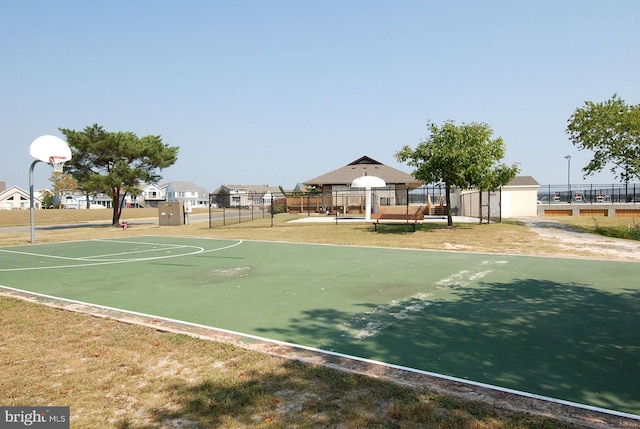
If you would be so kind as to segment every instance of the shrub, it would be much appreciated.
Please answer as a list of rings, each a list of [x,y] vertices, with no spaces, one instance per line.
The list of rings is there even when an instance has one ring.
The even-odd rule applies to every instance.
[[[609,237],[626,239],[635,240],[640,240],[640,225],[636,223],[634,219],[633,224],[629,224],[626,226],[620,226],[602,227],[598,225],[596,220],[596,232],[601,235]]]

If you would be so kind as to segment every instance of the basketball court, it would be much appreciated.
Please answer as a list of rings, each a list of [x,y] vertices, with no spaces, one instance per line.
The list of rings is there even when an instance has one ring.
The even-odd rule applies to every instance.
[[[640,327],[640,267],[637,263],[418,250],[148,236],[0,248],[0,285],[5,288],[229,331],[251,338],[293,344],[312,349],[490,387],[548,399],[640,420],[640,346],[637,335]]]

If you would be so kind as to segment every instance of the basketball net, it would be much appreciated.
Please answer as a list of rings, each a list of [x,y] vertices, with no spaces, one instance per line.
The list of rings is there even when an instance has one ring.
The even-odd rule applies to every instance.
[[[64,164],[67,160],[65,157],[55,156],[50,156],[48,161],[52,164],[54,173],[62,173]]]

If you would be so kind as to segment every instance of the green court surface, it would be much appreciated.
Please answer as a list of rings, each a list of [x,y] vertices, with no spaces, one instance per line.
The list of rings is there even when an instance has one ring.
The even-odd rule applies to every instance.
[[[366,359],[579,404],[638,417],[640,409],[640,264],[636,263],[378,248],[164,237],[138,237],[126,239],[96,240],[0,248],[0,286],[193,323]]]

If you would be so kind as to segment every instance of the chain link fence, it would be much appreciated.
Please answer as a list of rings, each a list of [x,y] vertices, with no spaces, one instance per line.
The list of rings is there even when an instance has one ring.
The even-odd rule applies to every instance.
[[[209,228],[219,225],[223,226],[261,219],[271,219],[271,226],[273,226],[273,214],[286,212],[286,202],[285,198],[276,196],[270,193],[263,194],[251,193],[234,194],[224,193],[213,193],[209,195]]]
[[[219,225],[227,225],[261,219],[271,218],[273,223],[273,216],[278,213],[287,213],[314,216],[320,215],[333,216],[337,218],[365,217],[367,208],[367,189],[344,188],[327,192],[311,192],[277,197],[270,194],[241,193],[235,194],[220,193],[209,195],[209,228]],[[426,187],[410,190],[406,188],[397,189],[390,187],[370,189],[370,213],[377,213],[380,206],[425,206],[425,216],[445,217],[447,213],[445,190],[437,186]],[[500,191],[484,192],[471,191],[461,193],[451,192],[451,215],[456,216],[476,217],[480,222],[500,221]]]

